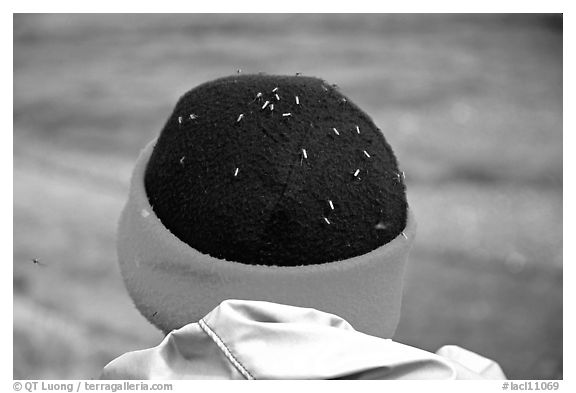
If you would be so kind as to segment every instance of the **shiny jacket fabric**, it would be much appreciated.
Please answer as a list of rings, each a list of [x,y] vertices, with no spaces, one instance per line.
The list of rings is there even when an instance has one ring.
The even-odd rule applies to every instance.
[[[499,366],[493,361],[456,346],[444,346],[435,354],[389,340],[368,335],[355,330],[348,322],[338,316],[313,309],[297,307],[262,301],[226,300],[196,323],[191,323],[168,334],[159,346],[149,349],[127,353],[109,363],[102,372],[101,379],[347,379],[506,379]]]

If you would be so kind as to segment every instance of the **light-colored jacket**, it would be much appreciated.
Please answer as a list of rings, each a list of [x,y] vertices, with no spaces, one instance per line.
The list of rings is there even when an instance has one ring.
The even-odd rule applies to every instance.
[[[168,334],[159,346],[149,349],[127,353],[109,363],[103,370],[101,379],[506,379],[499,366],[493,361],[456,346],[444,346],[435,354],[396,342],[361,333],[340,317],[314,309],[297,307],[262,301],[226,300],[196,323],[191,323]]]

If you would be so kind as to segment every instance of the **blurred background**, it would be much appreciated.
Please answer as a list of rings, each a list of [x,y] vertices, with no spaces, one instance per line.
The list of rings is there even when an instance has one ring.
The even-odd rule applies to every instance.
[[[65,378],[95,379],[104,365],[124,352],[157,345],[163,336],[135,310],[124,288],[116,261],[115,234],[117,220],[126,197],[131,170],[140,149],[158,134],[180,95],[202,82],[237,72],[317,75],[340,86],[342,91],[371,115],[393,147],[407,178],[409,201],[420,226],[407,273],[403,313],[395,340],[432,351],[446,344],[456,344],[497,360],[511,379],[562,379],[562,17],[557,15],[222,15],[14,15],[14,245],[13,326],[15,379]]]

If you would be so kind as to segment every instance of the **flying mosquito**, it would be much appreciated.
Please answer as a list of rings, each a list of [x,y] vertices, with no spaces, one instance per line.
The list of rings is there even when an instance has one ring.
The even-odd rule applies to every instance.
[[[38,259],[37,258],[33,258],[32,261],[35,264],[41,266],[47,266],[46,264],[42,262]]]

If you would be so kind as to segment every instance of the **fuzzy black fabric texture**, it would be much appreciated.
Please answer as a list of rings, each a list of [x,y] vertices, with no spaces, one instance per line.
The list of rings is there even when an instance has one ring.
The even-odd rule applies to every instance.
[[[307,265],[338,261],[365,254],[385,244],[400,234],[406,226],[407,206],[403,172],[399,171],[396,158],[391,148],[371,118],[334,87],[317,77],[258,75],[230,76],[202,84],[181,97],[157,140],[145,174],[145,187],[149,201],[159,219],[177,237],[198,251],[222,259],[248,264],[287,266]]]

